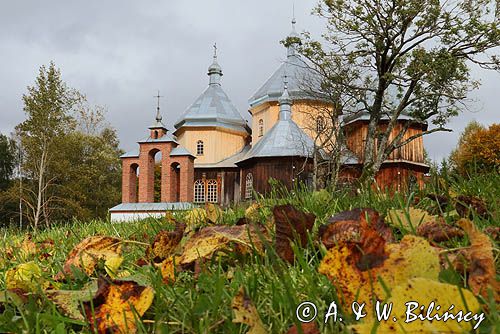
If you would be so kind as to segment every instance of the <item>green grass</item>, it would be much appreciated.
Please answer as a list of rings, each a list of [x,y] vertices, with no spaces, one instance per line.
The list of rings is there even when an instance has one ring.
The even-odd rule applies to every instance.
[[[56,241],[52,256],[42,260],[37,257],[27,259],[9,258],[0,264],[0,290],[5,290],[5,272],[23,261],[34,260],[44,271],[43,276],[50,280],[62,267],[69,251],[84,238],[93,235],[106,235],[140,242],[125,244],[125,260],[121,268],[128,271],[155,289],[155,298],[151,307],[142,318],[143,322],[139,326],[139,332],[156,333],[247,333],[248,326],[232,323],[231,301],[242,285],[256,306],[263,321],[270,333],[285,333],[292,324],[296,323],[295,308],[302,301],[312,301],[318,306],[319,314],[318,323],[323,333],[335,333],[346,332],[346,326],[354,322],[348,317],[343,315],[344,323],[323,322],[323,314],[331,301],[338,301],[335,287],[322,275],[316,271],[324,253],[316,238],[317,228],[335,213],[357,207],[371,207],[384,214],[390,209],[404,209],[412,205],[415,195],[424,198],[427,192],[450,195],[454,193],[478,196],[486,201],[492,218],[487,220],[474,216],[474,221],[480,228],[490,225],[499,226],[500,176],[495,174],[464,180],[433,180],[423,193],[401,194],[378,193],[371,191],[365,191],[354,194],[344,191],[310,193],[302,189],[296,189],[291,192],[277,189],[267,197],[257,199],[264,207],[263,220],[275,204],[290,203],[317,216],[316,224],[310,237],[310,245],[304,249],[295,248],[297,260],[292,267],[280,260],[272,247],[267,248],[264,255],[251,254],[245,256],[232,254],[224,257],[215,257],[206,263],[198,277],[191,272],[181,272],[173,285],[164,284],[159,270],[152,266],[140,267],[134,264],[137,259],[144,256],[144,246],[139,243],[150,243],[161,229],[173,229],[166,221],[152,219],[130,223],[113,224],[104,221],[72,222],[40,231],[32,237],[37,241],[51,239]],[[51,333],[88,332],[89,328],[83,323],[66,318],[51,302],[32,296],[26,305],[5,304],[0,307],[0,332]],[[482,333],[492,332],[500,320],[493,299],[484,302],[489,304],[490,312],[480,328]],[[23,233],[14,229],[1,230],[0,249],[5,249],[15,241],[23,238]],[[227,210],[219,223],[224,224],[234,224],[244,211],[244,206],[240,205]],[[96,277],[80,276],[62,285],[60,289],[79,290]],[[463,286],[465,281],[463,276],[453,271],[446,271],[439,277],[444,281]],[[448,241],[444,246],[452,248],[464,246],[469,242],[465,239]],[[417,207],[428,209],[434,205],[431,200],[421,200]],[[405,232],[395,231],[399,239]]]

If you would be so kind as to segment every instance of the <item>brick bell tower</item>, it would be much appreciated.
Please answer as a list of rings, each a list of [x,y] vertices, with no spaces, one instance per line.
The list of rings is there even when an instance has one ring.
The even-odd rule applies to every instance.
[[[122,204],[133,203],[147,203],[152,204],[165,203],[188,203],[193,202],[194,164],[195,157],[179,144],[174,136],[169,135],[168,130],[162,122],[159,103],[160,96],[158,92],[158,104],[156,114],[155,123],[149,127],[149,135],[146,139],[139,141],[139,151],[130,152],[121,156],[122,162]],[[155,166],[161,166],[160,179],[161,177],[160,201],[155,203]],[[147,210],[148,205],[141,205],[142,209]],[[150,205],[155,208],[159,205]]]

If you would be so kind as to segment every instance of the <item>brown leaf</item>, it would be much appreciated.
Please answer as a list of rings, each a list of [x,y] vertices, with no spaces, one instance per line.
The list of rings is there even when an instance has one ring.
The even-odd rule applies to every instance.
[[[98,281],[98,290],[92,302],[84,302],[85,315],[93,332],[102,333],[135,333],[137,330],[135,312],[141,317],[152,304],[154,293],[152,288],[141,286],[132,281],[110,281],[101,277]]]
[[[489,226],[484,229],[484,233],[489,236],[490,236],[491,239],[495,241],[499,241],[500,233],[500,227],[496,226]]]
[[[382,236],[387,242],[392,242],[394,239],[391,228],[386,225],[384,221],[375,210],[368,208],[357,208],[352,210],[341,212],[330,218],[328,224],[320,226],[319,231],[320,240],[325,246],[328,249],[341,242],[346,241],[360,241],[361,232],[360,228],[361,216],[366,217],[368,215],[370,224],[374,227],[378,234]]]
[[[263,247],[261,237],[267,238],[265,231],[261,228],[254,225],[226,226],[219,225],[206,227],[198,231],[189,238],[184,246],[183,252],[179,259],[178,263],[183,266],[191,264],[198,259],[211,257],[217,251],[227,248],[230,243],[235,243],[240,251],[249,250],[253,245],[258,251],[262,251]]]
[[[286,334],[301,334],[299,333],[306,334],[320,334],[320,332],[316,323],[317,322],[311,322],[309,323],[301,323],[300,327],[301,331],[300,332],[296,325],[292,325],[294,326],[290,327]]]
[[[64,276],[73,277],[72,268],[75,267],[84,271],[88,275],[92,275],[99,260],[105,260],[117,257],[121,255],[121,240],[116,238],[105,236],[93,236],[85,239],[74,247],[70,253],[63,267],[63,271],[57,274],[55,278],[56,280],[64,278]]]
[[[479,216],[486,219],[490,216],[489,215],[486,204],[483,200],[477,197],[461,195],[456,198],[456,202],[455,207],[460,217],[464,218],[468,218],[473,219],[473,211]]]
[[[456,237],[463,237],[464,234],[462,229],[453,226],[446,223],[443,218],[439,218],[439,219],[422,223],[416,230],[416,234],[425,238],[431,241],[437,242],[441,242],[449,240]]]
[[[436,202],[442,208],[444,208],[449,202],[449,200],[447,196],[444,196],[436,194],[427,194],[426,197]]]
[[[184,235],[186,225],[182,223],[176,223],[175,231],[167,231],[163,230],[158,233],[153,242],[146,250],[146,257],[153,259],[154,263],[159,263],[171,256]]]
[[[469,237],[471,244],[470,248],[467,251],[470,262],[470,267],[469,271],[468,284],[472,291],[477,295],[481,295],[487,299],[487,291],[488,287],[492,288],[495,295],[495,300],[499,302],[499,285],[496,280],[495,263],[493,255],[493,245],[489,237],[483,233],[482,234],[471,221],[466,219],[460,219],[458,225],[462,227]]]
[[[276,244],[275,242],[276,251],[282,259],[290,263],[294,262],[294,253],[290,241],[297,241],[300,246],[305,247],[307,244],[307,231],[311,230],[315,221],[315,215],[298,210],[293,205],[287,204],[289,205],[274,206],[273,212],[276,229]]]
[[[242,286],[237,295],[233,299],[232,303],[232,307],[234,314],[233,323],[242,323],[248,325],[250,328],[247,334],[265,334],[268,332],[264,326],[256,308],[252,301],[249,297],[244,290]]]

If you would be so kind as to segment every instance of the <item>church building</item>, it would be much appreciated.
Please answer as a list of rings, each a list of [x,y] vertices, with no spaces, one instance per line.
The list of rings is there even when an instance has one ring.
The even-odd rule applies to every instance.
[[[331,111],[331,107],[320,97],[303,89],[302,82],[314,80],[305,62],[297,51],[298,35],[295,31],[295,19],[290,37],[295,38],[287,48],[286,59],[249,100],[250,126],[224,91],[221,80],[223,73],[215,49],[212,63],[208,69],[208,87],[178,119],[175,123],[173,133],[169,131],[162,122],[159,106],[154,124],[149,127],[147,138],[138,142],[139,148],[121,156],[122,164],[122,203],[110,209],[111,221],[124,221],[164,215],[165,211],[190,209],[193,205],[210,202],[223,205],[251,199],[254,193],[266,194],[270,189],[269,179],[276,179],[289,188],[300,182],[307,184],[311,181],[313,166],[313,155],[324,156],[325,144],[319,150],[317,144],[323,128],[337,126],[321,115],[321,110]],[[394,152],[383,165],[377,179],[379,186],[395,185],[399,189],[410,181],[422,185],[423,176],[430,168],[424,163],[422,137],[420,137]],[[363,160],[363,146],[367,129],[368,115],[361,114],[344,119],[344,130],[347,144],[342,153],[340,178],[344,181],[349,181],[359,176]],[[404,115],[399,121],[400,128],[410,121],[410,128],[406,136],[425,130],[427,124],[417,123]]]

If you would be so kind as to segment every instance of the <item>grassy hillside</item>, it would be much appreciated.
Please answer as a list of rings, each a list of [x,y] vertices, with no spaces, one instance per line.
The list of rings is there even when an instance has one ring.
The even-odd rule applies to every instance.
[[[79,272],[70,280],[55,283],[54,276],[61,271],[71,249],[88,236],[99,235],[112,236],[126,241],[123,245],[123,262],[119,269],[131,275],[127,279],[153,288],[155,292],[153,303],[138,323],[138,332],[175,333],[247,333],[248,326],[233,322],[232,300],[242,286],[255,305],[268,333],[285,333],[297,321],[295,316],[296,306],[303,301],[314,301],[320,311],[318,325],[322,333],[347,332],[347,325],[354,323],[352,317],[345,315],[342,322],[322,324],[323,314],[332,300],[338,302],[338,293],[326,276],[318,273],[318,267],[327,250],[320,245],[317,235],[319,226],[326,223],[333,214],[358,207],[372,208],[384,215],[391,209],[407,210],[411,206],[426,210],[433,214],[443,215],[448,223],[457,221],[453,205],[440,207],[425,195],[430,193],[453,199],[460,195],[474,196],[482,199],[487,207],[487,219],[473,215],[473,222],[480,228],[500,225],[500,175],[494,174],[460,181],[434,180],[424,192],[408,194],[389,194],[370,191],[355,193],[344,191],[309,193],[305,191],[283,192],[277,190],[267,198],[257,199],[261,206],[259,214],[262,223],[270,220],[271,210],[277,204],[290,203],[302,210],[317,216],[306,248],[295,247],[296,262],[292,265],[281,260],[271,244],[266,247],[263,255],[252,252],[245,254],[228,252],[214,256],[200,264],[195,273],[190,270],[179,272],[174,283],[164,283],[160,270],[152,264],[137,263],[137,259],[144,258],[145,250],[160,230],[173,230],[173,224],[166,220],[148,220],[131,223],[112,224],[104,221],[72,222],[42,230],[31,237],[38,247],[34,253],[23,249],[25,233],[12,229],[2,230],[0,244],[0,291],[6,290],[6,273],[20,264],[33,261],[42,269],[41,275],[50,287],[65,290],[80,290],[86,287],[100,275],[107,275],[102,263],[90,277]],[[3,292],[0,297],[0,332],[58,333],[91,331],[85,320],[73,320],[39,291],[26,295],[23,301],[9,299]],[[486,320],[480,325],[481,332],[490,333],[498,329],[499,316],[494,299],[484,301],[489,309]],[[244,215],[245,207],[241,205],[227,210],[216,224],[234,225]],[[440,277],[441,281],[467,287],[467,278],[463,273],[447,270]],[[439,245],[451,249],[468,246],[468,237],[445,241]],[[392,227],[396,240],[415,232],[410,229]],[[495,257],[498,278],[498,244],[496,244]],[[185,213],[177,213],[175,219],[182,222]]]

